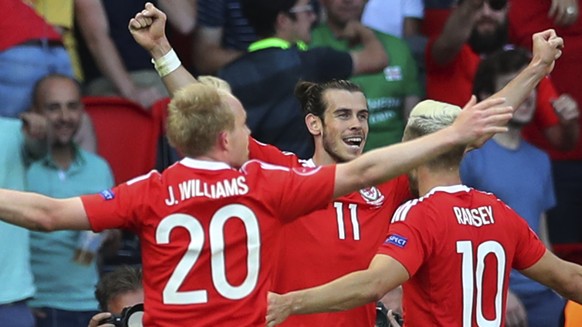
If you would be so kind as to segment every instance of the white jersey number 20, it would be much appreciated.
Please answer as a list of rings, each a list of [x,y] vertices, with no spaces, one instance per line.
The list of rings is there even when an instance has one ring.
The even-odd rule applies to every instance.
[[[248,207],[237,204],[232,204],[219,209],[210,220],[208,243],[210,241],[212,281],[217,291],[226,298],[236,300],[243,298],[248,295],[255,289],[258,278],[260,263],[260,237],[258,221],[255,215]],[[178,213],[170,215],[161,220],[156,231],[156,243],[161,244],[169,244],[171,231],[175,228],[184,228],[190,235],[190,241],[188,249],[174,270],[163,291],[163,302],[167,304],[189,304],[206,303],[208,299],[207,290],[177,291],[180,287],[200,256],[205,241],[205,234],[202,226],[198,219],[190,215]],[[229,219],[239,219],[244,225],[247,236],[247,247],[248,251],[247,262],[247,275],[243,283],[238,286],[234,286],[229,283],[226,276],[224,250],[225,246],[223,228]]]

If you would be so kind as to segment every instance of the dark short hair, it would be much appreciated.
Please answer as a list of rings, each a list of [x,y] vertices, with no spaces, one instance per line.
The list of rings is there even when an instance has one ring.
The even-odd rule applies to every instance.
[[[121,266],[115,270],[104,275],[100,280],[96,286],[95,293],[95,298],[97,299],[101,311],[109,311],[108,306],[109,301],[118,296],[124,294],[136,291],[143,289],[142,278],[142,269],[134,266]]]
[[[44,76],[37,81],[34,85],[32,95],[33,104],[38,107],[38,99],[40,91],[42,85],[49,80],[54,79],[64,79],[69,80],[74,83],[77,89],[80,97],[82,93],[81,89],[82,90],[80,82],[76,79],[70,76],[59,73],[51,73]]]
[[[289,11],[295,4],[298,0],[241,0],[241,4],[243,13],[259,37],[269,37],[275,35],[275,26],[277,17],[279,13],[285,13],[294,18],[294,15],[289,13]]]
[[[300,102],[301,108],[306,115],[310,113],[320,118],[324,122],[324,114],[329,104],[326,101],[324,96],[326,90],[345,90],[351,92],[363,92],[359,86],[348,80],[329,80],[331,81],[320,83],[316,83],[304,81],[300,81],[296,84],[295,91],[295,95]]]
[[[530,52],[522,48],[507,48],[495,52],[480,62],[474,79],[473,88],[473,92],[481,102],[481,94],[491,95],[497,92],[496,81],[500,75],[518,72],[528,64],[531,58]]]

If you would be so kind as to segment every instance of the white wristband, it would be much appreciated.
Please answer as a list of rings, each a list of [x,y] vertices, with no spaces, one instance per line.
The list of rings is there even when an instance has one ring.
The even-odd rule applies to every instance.
[[[160,58],[156,60],[152,59],[151,61],[154,66],[160,77],[164,77],[174,71],[181,66],[181,62],[173,49],[170,50],[170,51]]]

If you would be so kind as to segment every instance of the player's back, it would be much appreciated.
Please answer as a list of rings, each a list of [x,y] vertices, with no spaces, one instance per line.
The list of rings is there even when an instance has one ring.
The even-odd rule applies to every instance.
[[[153,172],[113,189],[111,200],[100,203],[101,208],[93,208],[94,204],[86,204],[88,215],[95,229],[113,226],[132,229],[140,236],[143,256],[146,326],[217,326],[234,324],[238,326],[263,326],[266,310],[266,298],[281,224],[284,219],[291,219],[326,205],[332,199],[334,167],[311,170],[297,170],[265,164],[257,161],[247,163],[238,171],[223,163],[201,161],[186,158],[160,174]],[[100,215],[114,212],[113,221],[99,223]]]
[[[379,252],[390,255],[404,265],[412,277],[404,286],[404,305],[406,326],[457,326],[461,327],[480,326],[502,326],[504,322],[505,302],[511,267],[519,269],[527,268],[541,258],[545,249],[523,219],[493,195],[459,186],[436,187],[420,199],[409,201],[398,209],[392,221],[388,238]]]

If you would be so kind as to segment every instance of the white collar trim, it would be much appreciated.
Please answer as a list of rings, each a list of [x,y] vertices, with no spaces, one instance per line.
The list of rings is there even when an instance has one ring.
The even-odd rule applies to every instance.
[[[206,170],[210,170],[217,171],[215,170],[234,169],[227,164],[223,162],[217,161],[211,161],[199,160],[191,158],[184,158],[179,163],[187,167],[192,168]]]

